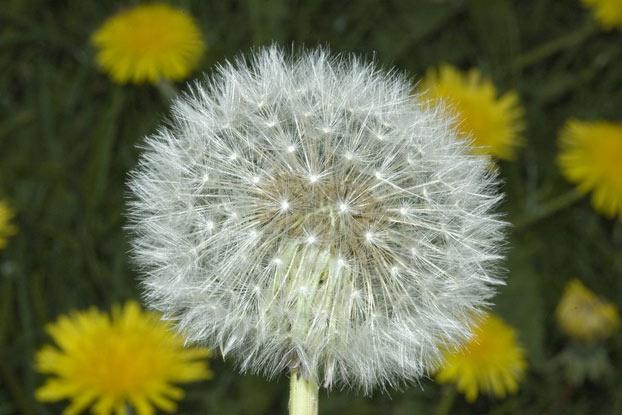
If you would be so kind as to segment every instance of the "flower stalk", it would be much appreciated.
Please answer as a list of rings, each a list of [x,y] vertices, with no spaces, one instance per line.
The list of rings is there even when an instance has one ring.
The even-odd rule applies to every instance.
[[[318,396],[319,388],[316,382],[302,377],[296,368],[291,371],[290,384],[289,411],[289,415],[318,415]]]
[[[532,213],[526,214],[514,221],[514,229],[520,229],[525,228],[551,216],[575,204],[585,196],[585,193],[576,188],[550,200],[540,206]]]
[[[445,386],[442,393],[442,396],[438,403],[435,411],[435,415],[449,415],[454,404],[457,395],[457,391],[455,387],[451,386]]]
[[[577,30],[576,29],[569,33],[560,37],[551,40],[538,46],[533,49],[528,51],[516,59],[513,63],[513,69],[520,70],[529,67],[546,59],[562,51],[571,49],[580,45],[590,37],[596,33],[598,28],[591,19],[581,28]]]

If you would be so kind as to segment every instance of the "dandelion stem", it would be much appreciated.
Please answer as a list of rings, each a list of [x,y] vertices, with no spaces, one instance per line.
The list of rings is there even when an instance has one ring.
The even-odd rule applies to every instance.
[[[159,92],[164,99],[166,104],[168,104],[174,99],[175,99],[178,93],[177,89],[169,80],[165,79],[160,79],[160,81],[155,84]]]
[[[290,382],[289,413],[291,415],[318,415],[318,393],[319,389],[317,384],[313,381],[304,378],[299,374],[297,369],[293,369],[291,373]]]
[[[577,189],[574,189],[553,199],[552,199],[538,207],[534,212],[523,215],[513,222],[515,229],[523,228],[533,224],[573,205],[584,197],[584,193]]]
[[[578,30],[574,30],[568,34],[559,37],[546,42],[535,48],[528,51],[517,58],[513,63],[513,69],[519,70],[539,62],[559,52],[579,45],[597,31],[597,27],[591,19],[588,23]]]
[[[455,387],[451,386],[446,386],[443,390],[442,398],[441,399],[436,407],[435,411],[435,415],[448,415],[452,409],[456,396],[456,391]]]
[[[19,412],[25,415],[30,415],[35,414],[35,410],[31,406],[30,400],[27,393],[25,393],[17,380],[18,378],[4,362],[9,362],[8,357],[2,352],[2,356],[0,359],[0,381],[6,385],[6,390],[7,394],[11,395]]]

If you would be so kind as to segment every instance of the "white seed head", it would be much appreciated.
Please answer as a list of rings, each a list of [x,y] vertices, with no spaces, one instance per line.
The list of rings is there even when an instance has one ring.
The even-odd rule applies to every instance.
[[[176,100],[169,125],[147,139],[145,151],[131,177],[130,226],[134,234],[133,253],[143,272],[147,303],[175,321],[192,341],[204,343],[235,359],[241,369],[273,376],[292,367],[327,386],[351,386],[367,392],[376,387],[397,386],[417,379],[435,367],[442,348],[468,339],[472,318],[488,305],[499,279],[495,276],[504,224],[493,211],[500,198],[495,174],[486,157],[470,155],[467,143],[458,139],[443,111],[411,96],[413,85],[404,75],[381,70],[354,57],[331,56],[326,50],[305,51],[289,58],[275,46],[221,67],[208,81],[196,84],[190,93]]]

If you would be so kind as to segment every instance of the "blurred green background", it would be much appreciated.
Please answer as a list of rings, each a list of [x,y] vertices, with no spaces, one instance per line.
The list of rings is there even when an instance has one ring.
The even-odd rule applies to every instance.
[[[507,197],[503,208],[516,226],[512,229],[507,262],[508,282],[497,298],[495,311],[516,328],[528,354],[529,372],[517,396],[498,400],[481,397],[471,406],[459,396],[451,412],[457,414],[621,414],[622,406],[622,341],[620,333],[600,348],[610,357],[602,376],[579,386],[570,386],[557,358],[567,341],[556,328],[553,313],[566,281],[579,276],[587,286],[620,306],[622,299],[622,223],[599,217],[586,199],[542,219],[547,202],[572,190],[555,165],[557,131],[568,118],[620,120],[622,104],[622,33],[598,30],[591,15],[577,0],[383,0],[332,1],[322,0],[278,0],[214,1],[188,0],[168,3],[187,9],[201,25],[208,47],[199,70],[209,73],[217,62],[271,41],[309,45],[328,44],[334,51],[352,51],[375,57],[381,64],[409,72],[415,79],[443,61],[465,69],[478,66],[503,91],[516,89],[526,110],[526,145],[514,162],[500,162]],[[95,65],[88,37],[105,18],[133,1],[57,0],[2,0],[0,7],[0,197],[8,200],[16,211],[19,232],[0,253],[0,414],[59,414],[65,404],[41,405],[34,400],[33,391],[44,379],[33,371],[32,355],[48,339],[42,327],[69,310],[96,305],[107,310],[111,304],[138,296],[135,271],[128,260],[128,236],[123,232],[127,173],[136,163],[139,142],[165,118],[168,106],[152,85],[115,86]],[[287,378],[272,381],[238,374],[233,365],[215,359],[213,380],[190,385],[178,412],[186,414],[270,414],[287,412]],[[365,398],[348,392],[322,392],[320,410],[324,414],[434,414],[444,390],[431,380],[421,380],[421,386]]]

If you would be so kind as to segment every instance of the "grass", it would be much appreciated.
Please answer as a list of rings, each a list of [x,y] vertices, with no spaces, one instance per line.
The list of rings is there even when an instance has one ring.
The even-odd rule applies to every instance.
[[[517,89],[527,113],[526,146],[516,161],[500,163],[507,199],[504,209],[510,220],[522,225],[513,229],[507,263],[508,282],[496,300],[496,311],[515,327],[529,355],[530,372],[518,395],[504,400],[481,399],[471,407],[458,396],[451,413],[522,414],[622,414],[622,379],[614,374],[576,388],[568,384],[556,358],[567,343],[554,327],[553,312],[565,282],[575,276],[619,305],[622,301],[622,223],[599,218],[586,199],[571,199],[571,186],[562,179],[555,163],[557,131],[567,118],[620,120],[622,116],[622,64],[621,31],[602,32],[578,1],[441,0],[344,2],[321,0],[296,1],[280,0],[216,1],[187,0],[171,2],[190,11],[200,23],[209,45],[200,70],[210,72],[217,63],[251,47],[276,41],[286,44],[330,44],[333,50],[359,52],[418,77],[430,67],[445,61],[465,69],[476,65],[495,81],[500,90]],[[19,233],[0,254],[0,414],[59,414],[63,405],[41,405],[34,400],[33,391],[43,381],[32,368],[32,355],[47,339],[43,326],[68,310],[95,305],[104,307],[137,296],[136,274],[127,257],[128,243],[123,229],[126,174],[135,164],[140,142],[166,115],[166,105],[156,89],[149,86],[116,86],[94,66],[88,35],[112,12],[135,1],[53,0],[3,0],[0,10],[0,197],[7,198],[16,210]],[[286,413],[286,382],[239,375],[231,364],[215,362],[216,379],[190,387],[180,413],[265,414]],[[444,393],[433,381],[422,380],[422,387],[364,398],[345,392],[332,392],[321,397],[322,414],[410,414],[434,412]],[[622,368],[622,340],[619,334],[604,347],[611,368]],[[548,211],[552,203],[566,197],[572,202]]]

